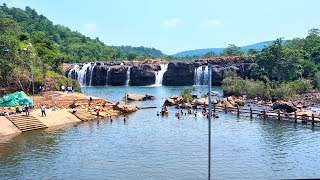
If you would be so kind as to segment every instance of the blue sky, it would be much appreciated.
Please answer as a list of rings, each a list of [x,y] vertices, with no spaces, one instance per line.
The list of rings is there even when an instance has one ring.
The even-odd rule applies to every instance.
[[[92,38],[98,37],[108,45],[124,45],[154,47],[161,50],[167,54],[172,54],[186,50],[220,47],[227,47],[229,43],[241,46],[268,40],[273,40],[280,37],[287,39],[298,37],[305,37],[311,28],[320,28],[320,0],[219,0],[112,0],[52,0],[48,1],[40,0],[3,0],[7,5],[22,8],[29,6],[53,21],[53,23],[64,25],[72,30],[80,32]]]

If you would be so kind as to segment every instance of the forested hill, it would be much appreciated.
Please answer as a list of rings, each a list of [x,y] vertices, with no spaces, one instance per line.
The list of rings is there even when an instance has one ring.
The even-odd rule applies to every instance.
[[[142,59],[146,57],[151,58],[157,58],[163,55],[160,51],[153,48],[147,48],[143,47],[135,48],[129,48],[125,45],[123,50],[106,45],[97,38],[92,39],[61,25],[56,25],[43,15],[39,15],[35,10],[27,6],[24,10],[17,8],[8,8],[4,3],[0,9],[1,24],[7,22],[17,27],[15,29],[16,40],[20,41],[19,44],[27,44],[30,42],[36,50],[40,58],[48,61],[71,62],[105,61],[126,60],[130,54],[130,58],[135,54],[134,58],[140,58]]]
[[[160,50],[153,48],[146,47],[140,46],[141,47],[123,46],[111,46],[118,50],[122,51],[127,55],[128,59],[129,60],[134,59],[140,55],[141,56],[145,56],[146,60],[148,58],[163,58],[165,55]]]
[[[208,48],[204,49],[200,49],[185,51],[174,54],[173,56],[179,57],[194,56],[198,56],[202,57],[203,56],[207,53],[209,52],[213,52],[216,54],[220,54],[227,48]],[[243,52],[247,53],[249,49],[253,49],[259,51],[260,51],[266,46],[270,45],[273,42],[271,41],[263,41],[265,42],[261,42],[254,44],[240,47]]]

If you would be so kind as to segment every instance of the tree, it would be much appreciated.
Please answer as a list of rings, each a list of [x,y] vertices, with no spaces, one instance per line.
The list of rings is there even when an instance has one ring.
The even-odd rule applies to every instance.
[[[244,53],[241,49],[241,48],[236,46],[233,44],[229,44],[229,45],[226,49],[225,48],[221,54],[223,56],[240,56],[244,54]]]
[[[215,52],[211,51],[207,52],[204,56],[206,58],[210,58],[215,56]]]
[[[247,54],[250,55],[255,55],[259,52],[255,49],[252,49],[252,48],[248,50]]]
[[[133,60],[137,58],[138,54],[134,52],[129,52],[127,56],[128,61],[129,60]]]

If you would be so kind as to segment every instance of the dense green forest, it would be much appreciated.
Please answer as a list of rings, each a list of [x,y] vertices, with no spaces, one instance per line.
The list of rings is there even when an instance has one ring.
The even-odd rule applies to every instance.
[[[150,48],[141,46],[140,47],[124,46],[111,46],[118,50],[121,51],[121,54],[124,54],[126,58],[127,57],[128,60],[141,59],[162,58],[166,55],[161,52],[161,51],[154,48]]]
[[[4,4],[0,6],[0,85],[3,87],[14,87],[19,86],[22,90],[30,86],[30,80],[31,74],[33,71],[35,79],[38,84],[42,84],[46,77],[51,77],[58,76],[63,74],[60,68],[62,63],[86,62],[101,61],[121,61],[129,59],[148,58],[154,58],[163,56],[162,52],[153,48],[146,48],[142,47],[136,48],[130,47],[116,48],[106,45],[97,38],[93,39],[85,36],[78,32],[72,31],[68,28],[60,25],[55,25],[43,15],[39,15],[35,10],[27,6],[24,10],[17,8],[9,8]],[[18,80],[18,85],[14,85],[11,83],[17,83]]]
[[[260,97],[266,99],[289,99],[298,94],[309,92],[314,90],[320,88],[320,64],[320,33],[319,29],[311,29],[305,38],[297,38],[283,42],[280,38],[273,42],[270,46],[263,48],[261,52],[256,52],[254,60],[256,64],[250,68],[248,73],[249,75],[248,79],[243,79],[237,76],[233,73],[229,73],[223,80],[223,89],[225,93],[237,95],[249,95],[249,97]]]

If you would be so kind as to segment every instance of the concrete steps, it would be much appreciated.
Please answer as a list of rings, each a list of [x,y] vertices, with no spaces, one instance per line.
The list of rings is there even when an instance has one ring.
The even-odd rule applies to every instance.
[[[12,122],[17,128],[23,132],[28,131],[34,130],[47,128],[47,126],[45,125],[36,118],[30,115],[31,116],[19,115],[10,115],[5,117]]]

